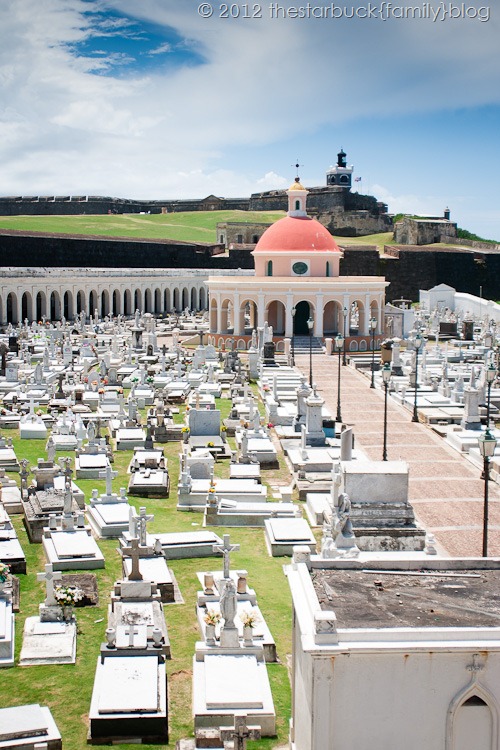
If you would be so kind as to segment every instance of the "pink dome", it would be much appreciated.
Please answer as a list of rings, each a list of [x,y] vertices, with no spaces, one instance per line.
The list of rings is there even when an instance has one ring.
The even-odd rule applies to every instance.
[[[319,251],[341,252],[338,245],[325,227],[318,221],[309,217],[294,217],[286,216],[273,224],[264,232],[257,244],[254,252],[273,252],[277,251],[290,252],[296,251],[300,252]]]

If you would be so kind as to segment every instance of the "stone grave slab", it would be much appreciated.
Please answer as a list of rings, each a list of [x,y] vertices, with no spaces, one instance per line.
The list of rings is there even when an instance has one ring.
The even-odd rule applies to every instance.
[[[2,539],[0,534],[0,560],[10,566],[11,572],[18,573],[26,573],[26,560],[24,552],[19,541],[16,537],[8,539]]]
[[[90,724],[88,741],[92,744],[115,744],[119,742],[152,743],[167,743],[168,737],[166,683],[165,663],[161,655],[134,655],[132,650],[128,656],[117,650],[114,655],[103,653],[98,659],[89,716]]]
[[[209,655],[205,657],[205,686],[206,704],[208,709],[220,708],[225,709],[257,709],[263,707],[263,699],[259,689],[258,664],[254,656]]]
[[[131,450],[138,447],[145,447],[146,433],[142,428],[123,428],[116,431],[116,446],[117,450]]]
[[[230,726],[234,724],[234,716],[244,713],[248,724],[259,725],[263,736],[274,736],[276,729],[275,712],[265,662],[257,660],[254,655],[216,654],[218,655],[205,655],[203,660],[194,658],[193,667],[193,711],[195,718],[195,729],[210,727]],[[207,665],[209,674],[207,678]]]
[[[94,533],[100,538],[118,538],[128,529],[129,521],[130,506],[128,502],[117,502],[115,503],[98,503],[87,508],[87,519]]]
[[[74,531],[58,531],[47,532],[42,539],[42,543],[47,561],[53,564],[54,570],[67,570],[71,569],[84,570],[101,568],[105,566],[104,558],[97,544],[87,529],[78,529]]]
[[[64,664],[75,663],[76,657],[76,622],[40,622],[39,616],[26,618],[23,636],[23,642],[19,662],[21,666],[44,664]]]
[[[48,707],[43,707],[38,704],[26,705],[0,709],[0,749],[11,750],[18,748],[22,750],[34,750],[38,748],[45,748],[52,750],[61,750],[62,746],[61,736]]]
[[[12,603],[4,599],[0,599],[0,667],[9,667],[14,665],[15,624]]]
[[[166,533],[155,535],[155,538],[159,538],[162,548],[163,553],[166,559],[176,559],[206,557],[216,556],[220,554],[213,551],[213,546],[222,544],[222,540],[216,533],[209,531],[200,531],[198,532],[188,532]]]
[[[269,553],[273,556],[292,556],[294,545],[307,545],[314,554],[316,547],[316,541],[312,532],[306,520],[294,518],[292,519],[269,519],[265,521],[265,537]]]
[[[154,557],[141,557],[139,560],[139,569],[144,580],[156,583],[159,589],[162,602],[167,603],[174,602],[175,598],[174,591],[174,581],[165,559],[162,555]],[[130,574],[132,569],[132,562],[130,558],[125,557],[123,560],[123,572],[127,578]]]

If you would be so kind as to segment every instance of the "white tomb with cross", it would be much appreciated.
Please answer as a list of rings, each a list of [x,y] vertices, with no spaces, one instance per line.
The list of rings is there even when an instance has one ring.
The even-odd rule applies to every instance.
[[[57,601],[55,594],[56,587],[63,585],[62,576],[60,572],[55,571],[52,564],[48,562],[43,573],[37,573],[37,580],[45,583],[46,591],[45,602],[39,606],[39,616],[30,617],[26,618],[23,633],[23,642],[20,657],[20,665],[57,664],[75,663],[76,657],[76,641],[77,629],[75,617],[66,618],[64,608]]]

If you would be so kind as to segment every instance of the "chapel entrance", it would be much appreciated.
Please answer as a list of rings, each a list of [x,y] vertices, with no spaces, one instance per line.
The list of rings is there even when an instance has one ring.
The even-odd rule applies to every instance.
[[[294,328],[293,332],[295,336],[309,335],[309,330],[307,322],[311,314],[310,303],[304,300],[298,303],[295,307],[296,312],[293,320],[294,324]]]

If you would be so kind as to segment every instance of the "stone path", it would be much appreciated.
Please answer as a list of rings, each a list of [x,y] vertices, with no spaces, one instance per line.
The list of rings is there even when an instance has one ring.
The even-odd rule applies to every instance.
[[[439,545],[453,556],[481,556],[482,538],[484,485],[480,470],[448,445],[426,425],[411,422],[412,413],[388,397],[388,460],[406,460],[410,467],[410,498],[419,523],[434,534]],[[355,438],[370,460],[382,460],[384,395],[382,390],[370,388],[370,379],[348,366],[341,366],[341,407],[343,422],[354,426]],[[337,357],[320,354],[313,357],[313,378],[332,415],[337,412]],[[488,555],[500,555],[500,486],[489,481],[489,534]],[[308,373],[309,359],[307,355],[298,355],[295,363],[304,373]]]

